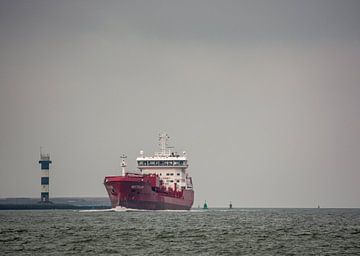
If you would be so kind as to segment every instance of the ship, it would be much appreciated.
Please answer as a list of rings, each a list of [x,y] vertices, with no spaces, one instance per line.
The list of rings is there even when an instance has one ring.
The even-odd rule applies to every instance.
[[[192,179],[188,172],[189,165],[186,152],[183,150],[182,155],[172,151],[172,147],[168,147],[168,141],[170,137],[164,132],[159,135],[159,141],[160,151],[155,153],[151,156],[145,156],[144,151],[140,150],[140,156],[136,158],[137,171],[133,172],[128,172],[126,168],[125,155],[121,156],[122,160],[121,164],[122,172],[120,176],[106,176],[104,179],[104,184],[110,200],[112,208],[124,207],[124,208],[148,210],[190,210],[194,201],[194,192]]]

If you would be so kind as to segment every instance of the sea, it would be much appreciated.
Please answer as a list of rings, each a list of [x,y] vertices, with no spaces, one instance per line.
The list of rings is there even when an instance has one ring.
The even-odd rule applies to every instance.
[[[219,209],[197,209],[186,211],[163,211],[107,210],[90,210],[86,211],[72,210],[30,210],[0,211],[0,255],[360,255],[360,209],[236,209]]]

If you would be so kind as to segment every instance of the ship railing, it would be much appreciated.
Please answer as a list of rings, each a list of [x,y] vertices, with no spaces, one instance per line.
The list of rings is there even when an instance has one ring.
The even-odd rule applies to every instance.
[[[163,156],[167,157],[171,155],[171,152],[172,151],[168,150],[164,152],[156,152],[153,154],[157,157],[165,157]]]
[[[126,174],[128,175],[126,176],[135,177],[143,176],[143,174],[135,172],[127,172]]]
[[[50,154],[41,154],[40,156],[41,160],[50,160]]]

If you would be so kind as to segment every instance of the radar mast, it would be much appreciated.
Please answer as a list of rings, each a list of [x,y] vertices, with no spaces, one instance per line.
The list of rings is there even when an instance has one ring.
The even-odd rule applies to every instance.
[[[159,145],[161,150],[160,154],[163,156],[164,156],[170,155],[170,151],[169,149],[167,153],[167,149],[168,147],[167,142],[169,139],[170,138],[166,132],[163,132],[159,134]]]

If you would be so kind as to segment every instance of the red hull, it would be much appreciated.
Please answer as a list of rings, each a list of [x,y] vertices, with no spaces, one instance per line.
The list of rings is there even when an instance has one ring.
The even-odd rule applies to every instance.
[[[111,176],[105,177],[104,183],[110,199],[112,207],[120,206],[128,208],[154,210],[189,210],[193,204],[194,198],[194,191],[189,189],[175,190],[165,190],[159,186],[159,178],[154,175],[128,175],[126,176]]]

